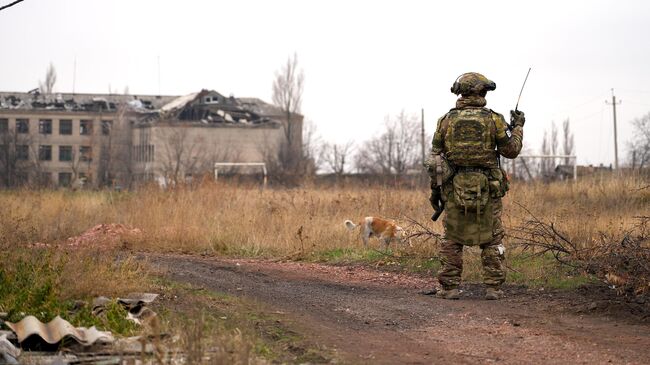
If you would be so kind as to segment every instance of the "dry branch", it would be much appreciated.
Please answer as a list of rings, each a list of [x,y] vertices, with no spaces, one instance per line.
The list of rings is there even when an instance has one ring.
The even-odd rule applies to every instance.
[[[642,216],[634,217],[638,222],[618,238],[602,233],[600,234],[599,241],[592,244],[582,244],[573,240],[553,223],[544,222],[533,215],[530,211],[520,204],[516,203],[529,214],[530,218],[521,225],[511,230],[510,238],[514,240],[514,244],[522,248],[524,252],[529,252],[526,258],[550,254],[562,265],[585,272],[610,285],[620,293],[629,293],[642,294],[650,291],[650,217]]]

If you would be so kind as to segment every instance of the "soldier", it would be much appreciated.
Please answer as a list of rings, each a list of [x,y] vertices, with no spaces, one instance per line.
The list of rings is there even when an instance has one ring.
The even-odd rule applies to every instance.
[[[505,273],[502,266],[505,250],[502,242],[504,234],[501,219],[502,204],[501,199],[509,189],[506,173],[500,166],[500,155],[511,159],[516,158],[522,148],[524,113],[519,111],[510,111],[511,125],[507,125],[503,116],[485,107],[487,91],[496,90],[496,84],[479,73],[467,73],[458,77],[451,88],[451,92],[461,96],[457,99],[456,106],[438,120],[436,131],[433,138],[431,154],[426,164],[431,180],[431,204],[435,211],[447,210],[443,221],[444,231],[440,252],[442,266],[438,274],[438,279],[442,287],[435,295],[441,299],[458,299],[463,264],[462,255],[464,246],[479,246],[482,251],[483,278],[487,288],[485,298],[489,300],[500,299],[504,294],[500,288],[505,280]]]

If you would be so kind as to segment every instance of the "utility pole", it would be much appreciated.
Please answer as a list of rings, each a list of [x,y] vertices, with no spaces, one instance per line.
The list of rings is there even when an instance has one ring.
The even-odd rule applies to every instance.
[[[617,171],[618,169],[618,155],[617,134],[617,120],[616,107],[617,103],[616,98],[614,94],[613,88],[611,89],[612,93],[612,100],[611,104],[613,108],[613,112],[614,134],[614,148],[615,156],[614,167]],[[608,101],[604,101],[609,105],[610,104]],[[619,99],[618,104],[622,103]]]
[[[421,139],[422,165],[424,165],[426,157],[425,142],[425,136],[424,117],[424,110],[422,107],[421,112]]]

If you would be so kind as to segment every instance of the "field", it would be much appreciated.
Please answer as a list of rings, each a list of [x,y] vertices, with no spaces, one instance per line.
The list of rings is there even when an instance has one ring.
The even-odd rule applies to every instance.
[[[359,238],[344,228],[342,221],[372,215],[393,218],[412,232],[418,230],[417,221],[434,234],[442,232],[441,222],[430,222],[431,210],[426,189],[403,189],[379,186],[330,188],[262,189],[258,186],[237,186],[207,182],[198,186],[178,188],[166,191],[150,188],[127,192],[93,191],[0,191],[0,261],[0,310],[16,321],[22,312],[34,313],[45,320],[69,309],[75,299],[87,300],[99,295],[114,297],[133,291],[179,291],[175,284],[159,280],[160,274],[144,260],[135,259],[135,254],[181,253],[208,256],[267,259],[369,266],[392,272],[411,273],[432,279],[438,266],[436,237],[429,234],[413,238],[413,247],[397,245],[387,252],[381,251],[378,242],[371,240],[371,249],[364,249]],[[619,242],[650,213],[650,190],[647,179],[636,177],[601,177],[584,178],[578,182],[534,183],[515,182],[504,202],[504,223],[511,236],[506,239],[508,282],[532,288],[574,289],[585,283],[603,281],[603,274],[559,264],[550,253],[531,257],[531,251],[523,251],[526,229],[536,222],[550,224],[578,249],[596,249],[601,245]],[[123,224],[127,233],[107,242],[70,244],[69,237],[76,237],[99,224]],[[125,321],[100,321],[91,317],[88,311],[81,311],[68,318],[75,324],[103,326],[125,336],[139,330]],[[469,282],[480,282],[480,259],[477,248],[466,253],[464,279]],[[237,342],[244,353],[254,351],[257,355],[281,351],[252,339]],[[229,331],[237,327],[253,338],[262,336],[255,329],[245,330],[247,320],[226,325]],[[223,299],[223,308],[233,308],[233,299]],[[195,298],[194,290],[185,288],[185,295]],[[237,302],[236,309],[250,305]],[[196,301],[215,303],[204,298]]]

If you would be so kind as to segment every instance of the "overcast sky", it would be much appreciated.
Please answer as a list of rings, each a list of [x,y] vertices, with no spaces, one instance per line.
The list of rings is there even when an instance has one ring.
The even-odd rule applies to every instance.
[[[350,140],[361,142],[381,132],[384,116],[402,111],[417,114],[424,108],[427,133],[431,133],[438,117],[454,106],[455,96],[448,91],[455,78],[463,72],[478,71],[496,82],[497,90],[488,94],[488,106],[506,116],[514,106],[528,66],[533,68],[519,106],[526,114],[525,147],[537,152],[544,130],[570,117],[575,136],[580,163],[611,163],[613,159],[612,109],[604,101],[611,98],[611,87],[622,102],[618,108],[620,156],[625,157],[625,143],[631,136],[630,120],[650,112],[650,1],[343,1],[261,1],[66,0],[27,0],[0,12],[0,91],[26,91],[36,87],[51,60],[58,72],[57,92],[71,92],[76,58],[76,92],[104,93],[111,89],[122,93],[127,85],[133,94],[187,94],[207,87],[226,95],[258,97],[270,102],[273,74],[296,51],[306,78],[302,113],[314,122],[325,140],[343,142]],[[12,1],[0,0],[2,6]],[[160,58],[160,90],[158,74]]]

